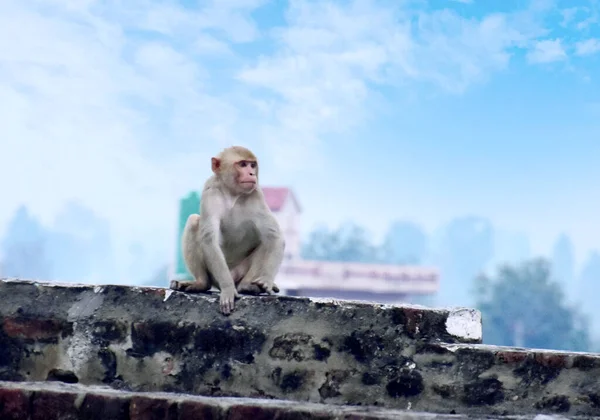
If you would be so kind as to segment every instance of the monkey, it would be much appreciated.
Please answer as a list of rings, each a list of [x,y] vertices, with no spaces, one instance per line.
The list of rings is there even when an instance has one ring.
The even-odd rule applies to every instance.
[[[205,183],[203,188],[199,213],[188,216],[182,237],[182,247],[185,264],[194,278],[194,282],[171,281],[170,289],[189,292],[207,292],[213,285],[220,290],[220,311],[227,316],[234,310],[234,301],[241,294],[278,293],[279,289],[274,280],[284,258],[285,242],[279,225],[267,204],[262,191],[259,187],[259,161],[249,149],[239,146],[230,146],[211,159],[212,174]]]

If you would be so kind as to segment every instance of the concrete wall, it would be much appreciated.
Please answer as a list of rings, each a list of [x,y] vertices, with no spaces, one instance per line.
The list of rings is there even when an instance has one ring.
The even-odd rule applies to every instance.
[[[55,381],[107,387],[126,391],[167,392],[219,397],[227,396],[352,406],[362,406],[423,411],[445,414],[496,415],[546,413],[600,415],[600,355],[594,355],[485,346],[481,344],[481,320],[478,312],[470,309],[450,310],[274,296],[244,297],[238,301],[235,312],[229,318],[219,313],[217,295],[193,295],[160,289],[117,286],[67,286],[20,281],[0,281],[0,381]]]

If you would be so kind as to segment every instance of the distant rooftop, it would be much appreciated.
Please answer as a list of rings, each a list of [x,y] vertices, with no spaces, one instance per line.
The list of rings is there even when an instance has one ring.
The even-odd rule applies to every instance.
[[[301,208],[298,201],[293,193],[289,188],[285,187],[263,187],[262,189],[267,203],[272,212],[276,212],[280,211],[288,198],[292,199],[298,211],[300,212]]]

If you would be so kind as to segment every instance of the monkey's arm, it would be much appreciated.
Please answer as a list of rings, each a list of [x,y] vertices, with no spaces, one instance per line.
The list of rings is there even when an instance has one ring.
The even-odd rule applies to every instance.
[[[220,291],[220,301],[222,313],[229,314],[234,308],[234,300],[238,295],[231,274],[220,246],[221,239],[220,224],[224,211],[225,206],[218,194],[208,190],[203,197],[200,215],[204,220],[201,224],[200,241],[207,269],[212,275]]]

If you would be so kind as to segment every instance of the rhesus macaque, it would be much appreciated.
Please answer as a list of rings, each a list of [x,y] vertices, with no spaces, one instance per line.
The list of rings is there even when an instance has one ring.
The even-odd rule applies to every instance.
[[[283,260],[285,244],[279,225],[268,207],[262,192],[258,187],[258,177],[259,167],[257,157],[249,150],[238,145],[226,149],[211,160],[213,174],[205,183],[201,197],[200,214],[189,215],[182,237],[183,256],[188,269],[194,277],[194,282],[181,282],[173,280],[170,285],[171,289],[190,292],[207,292],[213,285],[220,290],[220,308],[223,314],[230,314],[234,307],[235,298],[241,293],[253,294],[279,292],[279,288],[273,282]]]

